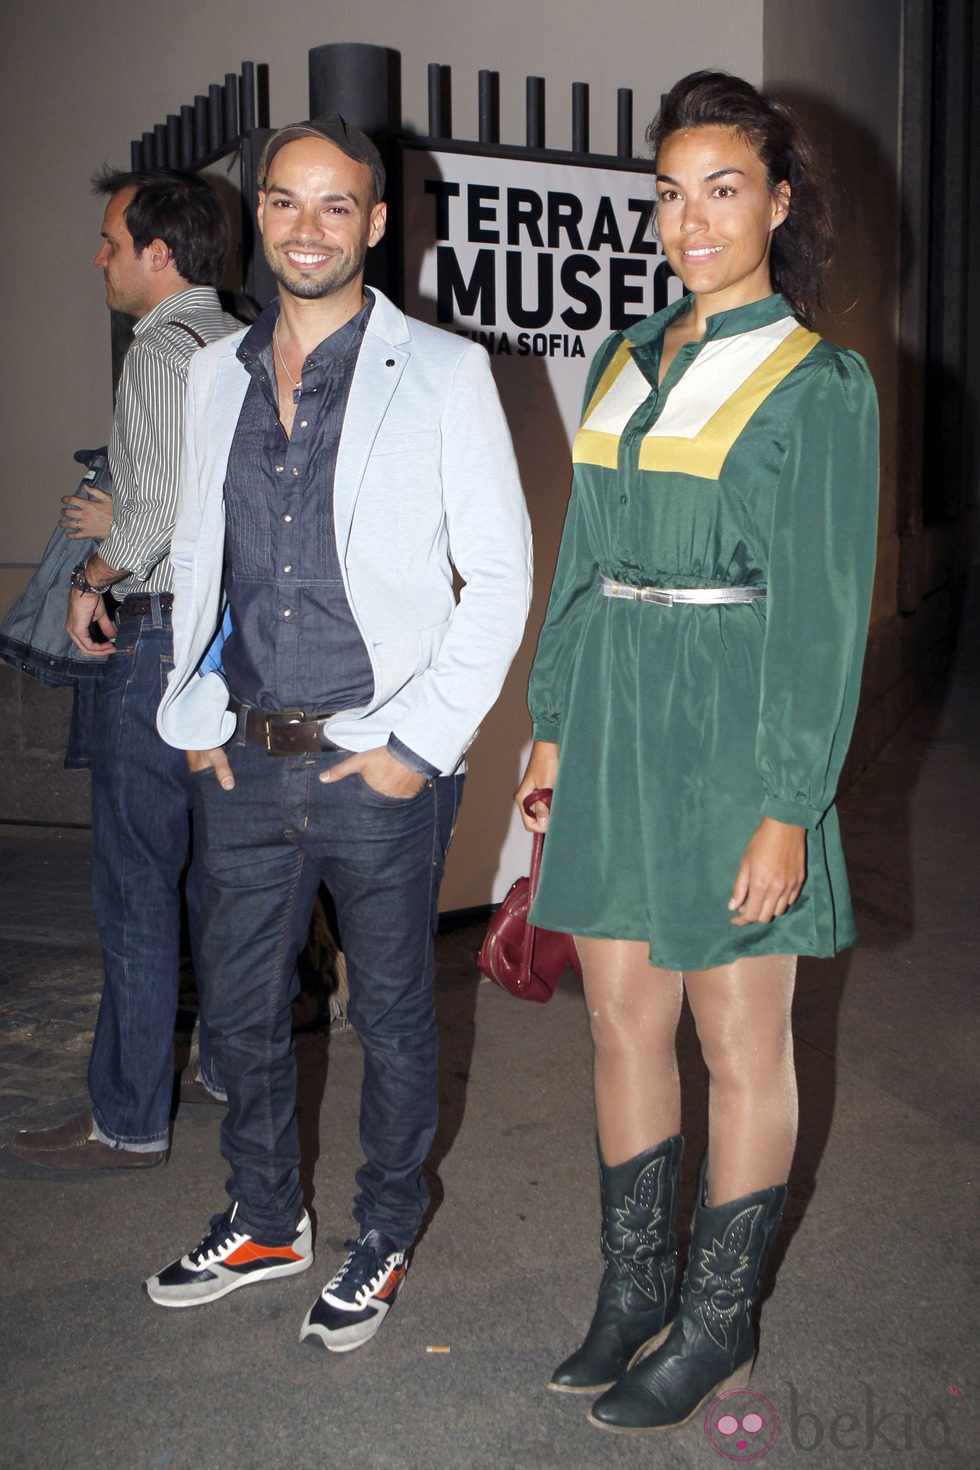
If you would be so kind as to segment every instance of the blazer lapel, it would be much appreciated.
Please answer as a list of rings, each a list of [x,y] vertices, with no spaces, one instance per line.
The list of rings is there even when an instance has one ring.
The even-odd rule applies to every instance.
[[[334,488],[334,518],[338,549],[342,557],[346,551],[355,505],[376,437],[398,383],[410,359],[410,335],[407,318],[381,293],[374,289],[375,302],[355,368],[339,446]]]

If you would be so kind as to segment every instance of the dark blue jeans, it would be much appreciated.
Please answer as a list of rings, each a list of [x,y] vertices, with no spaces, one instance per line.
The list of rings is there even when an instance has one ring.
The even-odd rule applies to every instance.
[[[120,619],[115,647],[100,683],[92,768],[92,896],[94,917],[103,948],[105,975],[88,1074],[93,1120],[102,1138],[120,1147],[150,1151],[167,1145],[173,1088],[173,1040],[177,1006],[180,946],[180,879],[189,854],[191,783],[184,753],[170,748],[156,732],[155,715],[173,660],[170,614],[153,599],[153,612]],[[197,926],[194,881],[187,882],[192,937]],[[210,1071],[207,1041],[202,1029],[202,1071]]]
[[[296,959],[304,942],[315,893],[321,879],[333,894],[350,986],[349,1017],[364,1050],[359,1132],[366,1163],[358,1170],[354,1215],[362,1231],[377,1228],[403,1248],[413,1243],[429,1198],[421,1170],[434,1135],[438,1106],[437,1041],[433,997],[433,948],[438,892],[462,786],[462,777],[440,777],[408,801],[381,796],[355,774],[331,786],[320,783],[319,773],[344,755],[274,756],[238,738],[226,747],[237,784],[231,792],[221,789],[210,770],[195,774],[195,827],[204,919],[201,947],[207,1020],[215,1061],[230,1102],[222,1130],[222,1151],[232,1170],[227,1190],[239,1207],[235,1225],[269,1246],[289,1242],[302,1209],[290,1003],[296,987]]]

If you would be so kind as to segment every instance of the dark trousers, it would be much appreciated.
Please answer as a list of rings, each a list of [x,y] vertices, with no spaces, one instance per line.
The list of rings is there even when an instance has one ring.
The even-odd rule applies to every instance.
[[[180,879],[189,854],[191,783],[184,754],[168,746],[156,732],[155,715],[173,660],[170,614],[154,596],[151,611],[120,620],[115,647],[99,685],[92,764],[92,808],[93,830],[92,887],[93,912],[103,949],[105,976],[87,1077],[94,1120],[101,1134],[114,1145],[148,1151],[167,1146],[174,1073],[173,1045],[180,963]],[[193,938],[196,927],[194,884],[189,879],[187,898]],[[202,1068],[212,1077],[206,1035],[201,1027]]]
[[[230,1100],[222,1131],[222,1151],[232,1170],[228,1193],[238,1204],[236,1225],[267,1245],[290,1241],[302,1209],[290,1006],[296,987],[296,959],[305,939],[314,896],[321,879],[333,895],[350,986],[349,1017],[365,1051],[359,1130],[366,1163],[358,1170],[354,1215],[362,1230],[377,1228],[403,1248],[413,1243],[429,1198],[421,1170],[435,1131],[438,1097],[433,948],[438,892],[462,786],[462,777],[440,777],[407,801],[378,794],[357,775],[324,786],[317,776],[343,754],[272,757],[260,747],[237,738],[227,748],[237,785],[230,792],[220,788],[210,769],[194,776],[196,852],[200,861],[206,1016],[216,1067]]]

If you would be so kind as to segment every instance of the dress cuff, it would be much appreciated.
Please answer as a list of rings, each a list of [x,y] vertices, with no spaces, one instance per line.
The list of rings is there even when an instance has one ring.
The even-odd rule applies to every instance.
[[[532,738],[536,741],[560,744],[561,726],[558,721],[534,720],[532,724]]]
[[[801,803],[772,796],[767,796],[762,803],[761,816],[772,818],[781,822],[811,830],[815,830],[822,822],[826,809],[815,809]]]

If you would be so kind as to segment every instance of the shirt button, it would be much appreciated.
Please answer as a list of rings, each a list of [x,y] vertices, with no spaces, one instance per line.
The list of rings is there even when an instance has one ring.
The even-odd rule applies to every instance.
[[[300,472],[298,466],[293,466],[291,472],[294,477],[298,476]]]
[[[287,608],[283,610],[283,616],[286,620],[291,617],[291,609]]]
[[[283,472],[284,467],[282,464],[277,464],[275,467],[276,472],[279,473]]]
[[[299,427],[304,428],[308,427],[308,421],[305,419],[300,422]]]
[[[285,513],[282,518],[284,522],[289,523],[293,520],[291,514]]]
[[[292,570],[292,564],[285,564],[283,567],[283,573],[290,573]]]

